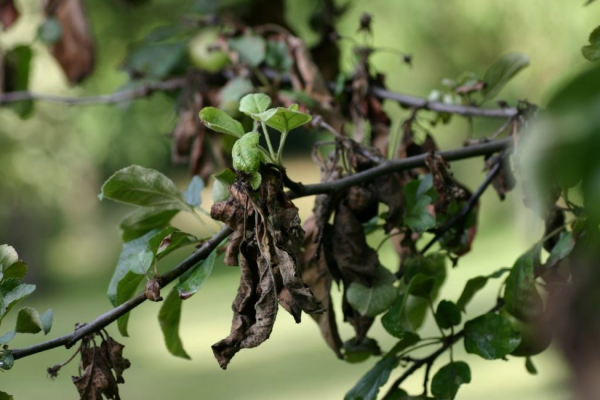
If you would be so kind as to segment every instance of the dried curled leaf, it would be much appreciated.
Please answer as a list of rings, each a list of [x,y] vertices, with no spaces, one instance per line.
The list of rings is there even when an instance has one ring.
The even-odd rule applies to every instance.
[[[81,0],[45,0],[44,6],[45,13],[47,17],[53,17],[57,19],[62,29],[62,34],[59,40],[50,45],[50,50],[55,59],[59,62],[70,83],[75,84],[80,82],[84,79],[93,71],[95,62],[94,49],[94,45],[88,20]]]

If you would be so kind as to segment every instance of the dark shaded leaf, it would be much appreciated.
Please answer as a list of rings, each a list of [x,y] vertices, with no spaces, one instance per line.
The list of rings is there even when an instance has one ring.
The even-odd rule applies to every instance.
[[[522,320],[527,321],[534,319],[540,316],[543,310],[543,305],[541,297],[535,285],[535,268],[539,263],[541,246],[539,244],[527,252],[520,257],[512,268],[506,281],[506,286],[504,296],[505,308],[508,313]]]
[[[357,282],[353,282],[348,289],[346,294],[348,301],[361,315],[373,317],[384,312],[392,305],[398,294],[394,285],[395,277],[391,272],[380,265],[375,279],[371,287],[367,287]]]
[[[244,36],[233,38],[229,40],[229,45],[230,49],[238,53],[240,62],[244,63],[251,67],[257,67],[264,60],[266,52],[266,47],[265,40],[261,37],[254,35],[244,35]]]
[[[506,272],[511,270],[508,268],[502,268],[497,271],[487,276],[480,276],[469,279],[466,284],[456,304],[462,311],[465,311],[467,304],[472,300],[476,293],[480,291],[486,284],[489,279],[495,279],[500,277]]]
[[[439,302],[435,315],[435,317],[439,325],[443,329],[450,329],[451,327],[459,325],[461,321],[461,310],[457,305],[450,301],[446,300],[443,300]]]
[[[530,357],[526,357],[525,363],[525,367],[528,373],[532,375],[537,375],[538,373],[537,369],[533,363],[532,358]]]
[[[190,359],[189,355],[185,352],[179,333],[179,329],[181,314],[182,301],[176,289],[174,289],[169,294],[163,303],[159,312],[158,318],[165,340],[168,351],[175,356],[187,359]]]
[[[487,360],[503,358],[517,348],[521,341],[520,333],[515,330],[510,322],[504,317],[500,315],[492,313],[488,313],[465,323],[464,329],[465,333],[464,345],[467,353],[476,354]]]
[[[34,308],[26,307],[19,310],[17,317],[15,332],[20,333],[29,333],[34,334],[43,331],[46,335],[49,331],[52,323],[52,311],[48,310],[44,315],[44,319],[43,321],[38,312]]]
[[[123,62],[123,68],[128,71],[131,76],[135,78],[141,77],[160,80],[184,71],[187,60],[188,51],[187,44],[182,41],[171,41],[173,42],[144,44],[131,50]]]
[[[467,363],[460,361],[456,362],[451,362],[440,369],[434,376],[431,383],[431,390],[436,400],[452,400],[455,398],[460,386],[471,382],[471,372]]]
[[[34,285],[22,283],[20,279],[10,278],[0,282],[0,298],[2,301],[0,304],[0,322],[16,304],[30,295],[35,290],[36,286]]]
[[[14,400],[14,398],[13,396],[6,393],[2,391],[0,391],[0,400]]]
[[[294,62],[289,53],[288,47],[285,41],[275,41],[269,40],[266,44],[266,54],[265,61],[266,65],[272,68],[281,72],[286,72],[293,66]]]
[[[600,60],[600,27],[596,27],[591,33],[589,39],[589,45],[582,47],[582,54],[587,60],[592,62]],[[587,4],[592,3],[590,2],[594,0],[590,0]]]
[[[379,392],[380,388],[386,384],[389,378],[391,371],[397,367],[400,361],[394,356],[386,356],[376,363],[374,367],[362,377],[354,387],[345,395],[344,400],[376,400]]]
[[[344,360],[350,363],[358,363],[362,362],[366,360],[373,355],[377,356],[381,355],[381,350],[377,342],[373,339],[369,338],[365,338],[361,341],[358,341],[356,337],[347,341],[343,343],[344,355]]]
[[[550,267],[554,265],[561,260],[567,257],[571,252],[575,246],[575,242],[573,238],[572,232],[562,231],[558,240],[554,246],[546,263],[546,267]]]
[[[32,49],[28,46],[20,45],[11,49],[4,54],[3,66],[0,70],[3,76],[0,76],[0,92],[6,93],[16,91],[25,91],[29,90],[29,85],[33,55]],[[32,115],[34,107],[33,101],[29,100],[5,104],[4,106],[15,112],[20,118],[25,119]],[[2,59],[0,56],[0,63]]]
[[[399,295],[393,304],[389,309],[386,314],[383,315],[381,319],[382,325],[389,334],[400,339],[412,334],[412,328],[407,320],[405,308],[408,298],[408,294],[410,291],[410,283],[405,290]]]
[[[121,220],[119,225],[121,232],[122,239],[124,242],[128,242],[143,236],[149,232],[167,227],[172,219],[180,210],[176,209],[152,208],[143,207],[145,208],[139,208],[128,214]]]
[[[424,178],[420,180],[413,180],[403,186],[404,195],[406,202],[406,214],[404,222],[412,231],[419,233],[429,230],[435,226],[435,219],[429,210],[429,207],[433,202],[431,191],[431,177],[429,174],[429,178]]]

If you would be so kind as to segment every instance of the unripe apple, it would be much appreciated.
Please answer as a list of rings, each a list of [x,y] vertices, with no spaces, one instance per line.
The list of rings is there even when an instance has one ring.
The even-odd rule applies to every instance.
[[[548,327],[544,327],[542,323],[534,322],[528,322],[520,320],[513,316],[503,309],[500,313],[503,316],[510,322],[514,329],[518,331],[521,335],[521,341],[518,347],[513,352],[509,353],[514,356],[521,357],[533,356],[542,352],[548,348],[552,341],[552,334]]]
[[[218,34],[218,30],[209,28],[204,29],[188,42],[188,47],[189,55],[192,62],[197,68],[210,72],[215,72],[221,70],[229,63],[229,59],[226,53],[219,49],[214,48]]]

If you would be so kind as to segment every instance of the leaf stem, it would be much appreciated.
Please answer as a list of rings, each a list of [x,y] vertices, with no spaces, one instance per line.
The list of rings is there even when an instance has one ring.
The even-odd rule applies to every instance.
[[[274,151],[267,128],[265,123],[261,121],[262,128],[263,132],[263,134],[267,143],[267,145],[273,162],[275,160],[276,154]]]

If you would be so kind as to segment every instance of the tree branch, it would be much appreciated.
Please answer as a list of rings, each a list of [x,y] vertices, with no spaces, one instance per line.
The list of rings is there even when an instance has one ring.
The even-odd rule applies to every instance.
[[[143,303],[147,299],[143,291],[126,302],[97,317],[91,322],[82,326],[73,332],[29,347],[11,350],[15,360],[58,347],[63,346],[69,348],[84,337],[100,330]],[[345,177],[335,182],[307,185],[299,192],[288,192],[291,199],[318,194],[326,194],[342,190],[351,186],[366,182],[389,173],[402,171],[425,165],[426,154],[403,159],[386,162],[374,168]],[[227,227],[223,227],[219,232],[206,242],[196,251],[177,266],[163,275],[159,280],[162,288],[172,282],[184,273],[203,260],[225,239],[233,232]],[[498,141],[451,150],[438,152],[446,161],[452,161],[476,157],[494,153],[509,148],[512,144],[512,138],[506,138]]]

